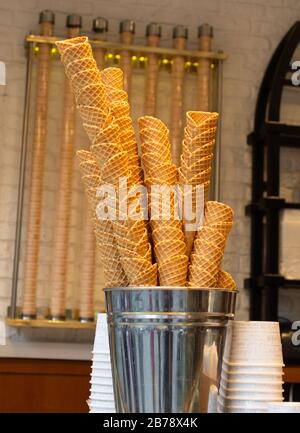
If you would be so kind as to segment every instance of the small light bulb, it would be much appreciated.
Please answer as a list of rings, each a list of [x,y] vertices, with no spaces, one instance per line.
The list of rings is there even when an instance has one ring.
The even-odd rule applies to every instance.
[[[111,53],[108,53],[107,56],[108,59],[111,59],[115,56]]]
[[[58,50],[57,49],[56,47],[52,47],[51,50],[51,54],[56,54]]]
[[[145,60],[146,60],[144,56],[140,56],[142,57],[139,57],[139,61],[141,62],[145,62]]]
[[[133,55],[135,56],[132,56],[132,61],[136,61],[137,60],[137,56]]]
[[[119,60],[121,58],[120,54],[116,54],[115,57],[115,59]]]
[[[39,46],[35,46],[34,48],[34,52],[38,52],[39,50]]]

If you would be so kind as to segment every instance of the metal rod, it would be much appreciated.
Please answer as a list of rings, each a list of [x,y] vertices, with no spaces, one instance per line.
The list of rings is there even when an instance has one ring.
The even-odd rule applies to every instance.
[[[30,100],[29,96],[31,91],[31,79],[33,52],[33,43],[29,43],[27,49],[29,50],[28,55],[26,71],[26,79],[24,107],[24,113],[22,131],[22,138],[20,158],[20,167],[18,185],[18,191],[17,210],[15,236],[14,252],[11,295],[10,314],[12,318],[16,318],[17,310],[17,302],[18,282],[21,241],[22,229],[23,205],[24,199],[25,179],[26,165],[28,142],[29,109],[30,104]]]
[[[228,55],[224,53],[209,52],[205,52],[193,50],[179,49],[159,47],[152,47],[141,45],[133,45],[117,43],[99,40],[90,39],[89,42],[94,47],[102,47],[108,50],[115,50],[117,51],[124,50],[136,53],[144,53],[142,54],[153,53],[169,56],[171,57],[176,56],[180,56],[193,59],[205,58],[210,59],[227,60]],[[60,37],[45,37],[33,35],[26,36],[26,41],[31,42],[44,43],[53,45],[56,41],[64,39]]]

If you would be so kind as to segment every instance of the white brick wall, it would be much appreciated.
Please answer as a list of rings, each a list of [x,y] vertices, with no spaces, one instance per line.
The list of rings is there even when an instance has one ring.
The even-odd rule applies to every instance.
[[[161,0],[25,0],[12,0],[8,1],[0,0],[0,59],[7,63],[7,87],[0,87],[0,121],[1,135],[0,158],[0,247],[0,317],[4,315],[9,300],[13,251],[14,225],[16,210],[18,165],[21,140],[22,117],[26,60],[23,47],[24,37],[30,30],[38,31],[38,12],[45,8],[52,9],[56,14],[56,34],[63,35],[66,15],[70,13],[80,13],[83,17],[84,30],[90,30],[92,18],[100,14],[110,20],[110,39],[117,39],[118,22],[127,17],[135,20],[137,25],[136,38],[138,42],[143,40],[145,24],[152,21],[162,22],[163,26],[163,45],[168,46],[172,44],[171,35],[173,25],[180,23],[188,25],[190,30],[189,46],[194,49],[197,43],[196,34],[197,25],[207,21],[215,27],[214,49],[222,49],[230,55],[224,66],[222,133],[222,200],[235,208],[236,222],[230,238],[223,266],[233,274],[242,288],[244,279],[249,274],[249,220],[244,215],[244,205],[250,200],[251,164],[251,150],[246,144],[246,134],[251,131],[256,97],[263,74],[271,55],[283,35],[300,15],[300,5],[298,0]],[[47,239],[51,238],[51,232],[54,222],[50,213],[50,227],[43,232],[44,245],[43,249],[45,260],[43,267],[44,276],[48,276],[51,257],[47,253]],[[238,301],[238,318],[248,318],[248,294],[242,289]],[[50,140],[52,144],[58,140],[60,126],[57,112],[51,112],[51,122],[53,129]],[[71,245],[71,255],[72,269],[69,287],[76,280],[75,265],[76,245]],[[50,201],[55,199],[53,182],[48,176],[49,187],[46,195]],[[56,160],[50,153],[46,163],[49,173],[54,171]],[[56,98],[59,81],[55,81],[50,97]],[[73,226],[77,239],[80,222],[76,221]],[[76,189],[80,192],[81,186],[75,178]],[[74,210],[78,204],[76,199]]]

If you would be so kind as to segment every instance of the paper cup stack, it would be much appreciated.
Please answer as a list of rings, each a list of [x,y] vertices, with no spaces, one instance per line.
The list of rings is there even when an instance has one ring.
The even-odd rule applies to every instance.
[[[300,402],[273,402],[268,404],[268,412],[271,413],[300,413]]]
[[[98,316],[96,332],[93,351],[92,366],[90,397],[88,403],[90,409],[90,413],[115,413],[115,407],[113,387],[110,355],[107,324],[106,314],[99,314]]]
[[[218,401],[218,412],[267,412],[269,402],[282,402],[283,398],[282,378],[283,374],[282,368],[283,364],[282,349],[278,322],[248,322],[232,321],[228,326],[228,330],[225,345]]]

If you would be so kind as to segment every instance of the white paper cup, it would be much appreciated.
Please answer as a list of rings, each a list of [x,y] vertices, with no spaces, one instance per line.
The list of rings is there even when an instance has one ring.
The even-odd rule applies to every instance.
[[[258,398],[245,397],[235,398],[225,397],[220,394],[219,395],[219,400],[222,405],[226,407],[230,406],[249,407],[267,408],[267,404],[271,402],[281,402],[283,401],[283,397],[274,397],[270,400],[269,396],[262,398],[264,397]]]
[[[111,410],[106,409],[102,409],[99,408],[91,410],[90,409],[89,413],[102,413],[106,414],[111,413],[116,413],[115,409],[109,409]]]
[[[272,403],[268,403],[267,408],[269,413],[300,413],[300,402],[270,402]]]
[[[274,366],[266,365],[248,365],[234,364],[227,362],[224,358],[222,365],[222,370],[223,370],[231,374],[255,374],[259,373],[266,374],[283,374],[283,365]]]
[[[282,389],[283,383],[285,382],[281,381],[272,381],[256,382],[237,380],[231,380],[225,379],[221,377],[220,385],[229,391],[236,391],[241,390],[241,391],[245,390],[256,391],[260,392],[261,391],[267,391],[265,392]]]
[[[234,364],[238,363],[248,365],[262,365],[266,364],[271,365],[283,365],[283,360],[279,324],[276,322],[247,322],[231,321],[228,325],[226,340],[224,350],[224,358],[229,363]]]
[[[113,386],[112,377],[107,377],[91,376],[91,378],[90,383],[94,385],[102,385],[100,386],[108,385]]]
[[[90,406],[91,408],[110,409],[115,409],[115,406],[114,402],[110,401],[99,401],[91,400],[90,402]]]
[[[90,396],[90,400],[93,401],[107,401],[114,402],[114,395],[111,393],[105,393],[91,392]]]
[[[219,402],[218,407],[218,413],[266,413],[267,411],[266,409],[262,408],[252,407],[250,406],[246,408],[234,406],[226,407],[222,406]]]
[[[96,353],[98,354],[94,354],[92,360],[93,364],[95,362],[97,362],[111,363],[111,361],[110,354],[100,354]]]
[[[227,398],[239,399],[244,398],[256,399],[260,400],[262,399],[266,399],[270,401],[276,400],[281,398],[283,393],[283,389],[274,390],[270,391],[266,390],[262,391],[248,389],[242,390],[229,390],[221,385],[219,391],[219,393],[222,397]]]
[[[110,357],[110,352],[109,348],[103,348],[103,347],[99,345],[99,347],[94,348],[92,351],[93,357],[98,356],[102,356],[111,358]]]
[[[113,393],[114,393],[112,384],[110,385],[102,385],[94,384],[94,382],[91,386],[90,391],[90,395],[91,393],[95,393],[108,394],[113,395]]]
[[[234,374],[232,373],[230,374],[223,370],[221,374],[221,378],[225,380],[236,381],[241,382],[239,381],[246,382],[254,382],[259,384],[263,384],[267,381],[274,381],[278,382],[282,381],[282,374],[276,374],[272,373],[268,374],[266,373],[246,374],[240,373]]]
[[[111,369],[111,363],[109,362],[97,361],[93,361],[92,366],[93,369]]]

